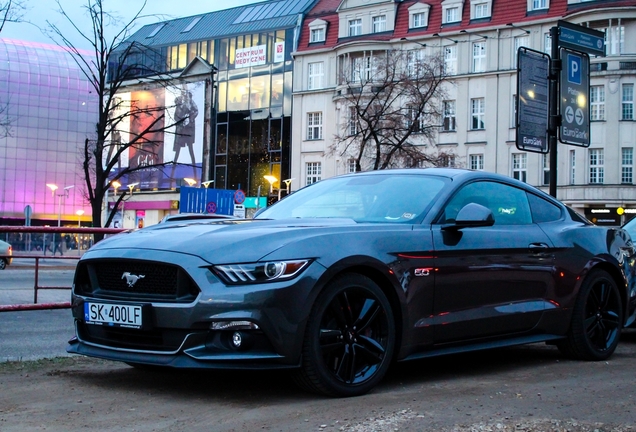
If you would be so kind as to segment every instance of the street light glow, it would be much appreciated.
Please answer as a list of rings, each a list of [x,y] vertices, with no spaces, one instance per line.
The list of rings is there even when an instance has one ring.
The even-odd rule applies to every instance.
[[[183,180],[187,182],[189,186],[192,186],[197,183],[196,180],[195,180],[191,178],[184,178]]]

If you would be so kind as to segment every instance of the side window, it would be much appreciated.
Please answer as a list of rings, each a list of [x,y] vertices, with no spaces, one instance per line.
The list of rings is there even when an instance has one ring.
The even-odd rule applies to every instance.
[[[532,224],[532,219],[529,202],[525,191],[505,184],[489,181],[481,181],[468,184],[453,196],[446,206],[444,212],[442,222],[450,223],[454,221],[460,209],[469,203],[476,203],[484,206],[488,208],[492,211],[495,221],[495,225],[513,225]]]
[[[527,193],[532,213],[532,218],[535,223],[540,223],[560,220],[562,217],[562,212],[561,208],[548,201],[533,194]]]

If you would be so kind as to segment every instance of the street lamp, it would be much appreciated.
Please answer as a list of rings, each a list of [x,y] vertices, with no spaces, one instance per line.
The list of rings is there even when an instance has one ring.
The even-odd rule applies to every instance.
[[[81,216],[85,213],[84,210],[81,209],[76,211],[76,215],[78,216],[78,227],[81,227]]]
[[[73,185],[69,185],[71,186],[66,186],[63,190],[57,194],[58,198],[58,222],[57,226],[60,227],[61,225],[61,203],[62,197],[68,198],[69,194],[69,190],[75,186]],[[57,185],[53,184],[46,184],[46,186],[50,188],[54,197],[55,193],[59,188]]]
[[[184,178],[183,180],[191,187],[198,182],[195,180],[191,178]]]
[[[125,218],[125,200],[122,199],[122,228],[124,228]],[[139,184],[138,182],[136,183],[128,184],[127,187],[129,190],[131,197],[133,194],[133,189]]]
[[[278,180],[275,176],[269,175],[265,175],[264,178],[268,181],[270,185],[270,189],[269,193],[272,194],[273,192],[273,184],[277,182]]]
[[[201,185],[203,185],[206,189],[208,188],[210,184],[214,182],[214,180],[210,180],[208,181],[202,182]]]

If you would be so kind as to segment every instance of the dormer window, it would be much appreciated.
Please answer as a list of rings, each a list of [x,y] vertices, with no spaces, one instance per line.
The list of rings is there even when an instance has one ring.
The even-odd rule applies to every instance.
[[[327,22],[320,19],[316,19],[309,24],[310,38],[309,42],[311,43],[324,42],[326,38],[326,34]]]
[[[462,20],[461,12],[463,8],[463,1],[459,0],[446,0],[442,2],[443,18],[443,24],[447,24],[458,23]]]
[[[528,0],[528,5],[527,3],[528,11],[544,10],[549,8],[549,0]]]
[[[492,0],[471,0],[471,20],[487,18],[491,17]]]
[[[430,5],[423,3],[416,3],[409,8],[409,28],[411,29],[424,28],[428,27],[428,23],[429,15]]]

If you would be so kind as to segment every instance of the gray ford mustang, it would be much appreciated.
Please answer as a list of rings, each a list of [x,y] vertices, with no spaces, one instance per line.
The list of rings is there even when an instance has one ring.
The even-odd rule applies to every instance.
[[[553,344],[566,356],[586,360],[606,360],[616,349],[622,328],[635,322],[636,300],[633,242],[621,228],[596,227],[567,207],[535,188],[501,175],[455,169],[412,169],[359,173],[327,179],[297,191],[249,220],[194,220],[157,225],[103,240],[87,252],[77,266],[72,294],[72,308],[77,334],[69,343],[67,352],[125,362],[140,367],[263,369],[290,368],[297,383],[307,390],[334,396],[355,396],[370,391],[384,376],[391,363],[444,354],[538,342]]]

